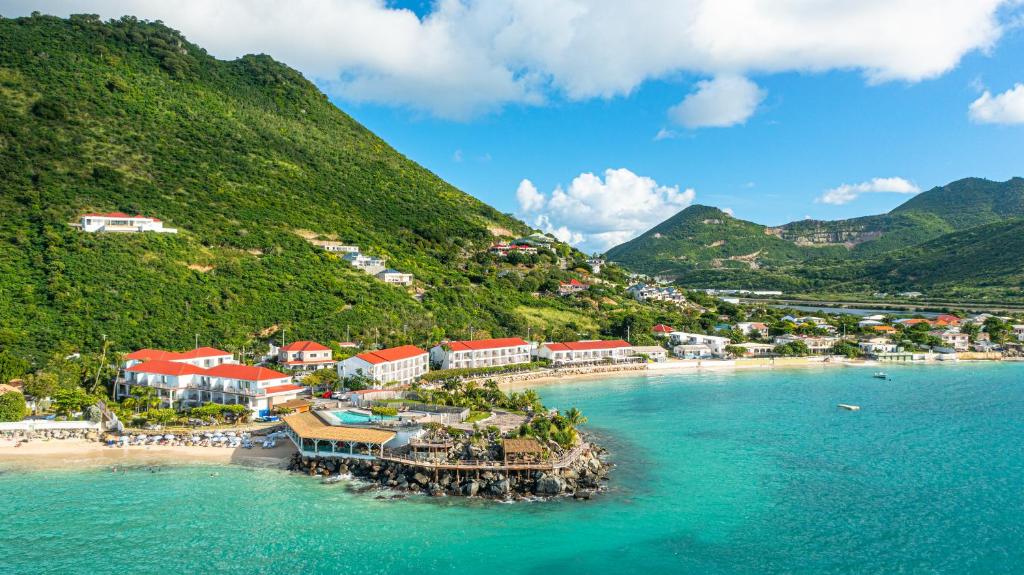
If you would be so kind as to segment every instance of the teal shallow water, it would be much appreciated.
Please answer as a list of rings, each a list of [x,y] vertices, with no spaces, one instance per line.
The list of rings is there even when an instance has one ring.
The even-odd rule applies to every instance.
[[[932,572],[979,573],[1020,571],[1024,558],[1024,365],[965,365],[893,368],[891,382],[871,379],[871,369],[851,368],[628,377],[551,386],[540,389],[547,405],[580,407],[590,418],[589,427],[612,452],[616,465],[611,492],[590,503],[563,501],[509,505],[482,501],[418,498],[385,501],[283,472],[232,467],[171,467],[153,473],[140,469],[117,475],[104,471],[0,472],[0,573],[553,573],[765,573]],[[840,402],[862,404],[861,412],[837,411]]]

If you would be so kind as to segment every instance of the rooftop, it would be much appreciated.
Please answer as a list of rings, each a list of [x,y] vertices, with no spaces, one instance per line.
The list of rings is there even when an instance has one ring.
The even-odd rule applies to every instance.
[[[380,444],[386,443],[396,436],[394,432],[368,428],[361,428],[327,425],[314,414],[310,412],[304,412],[285,417],[284,422],[298,435],[303,438],[363,443]]]
[[[479,350],[528,345],[522,338],[501,338],[477,340],[451,341],[446,344],[453,351]]]
[[[549,343],[543,344],[549,349],[553,351],[578,351],[619,348],[627,348],[632,346],[628,342],[621,340],[590,340],[571,342],[561,342]]]
[[[406,345],[397,347],[364,352],[354,356],[369,363],[374,364],[400,360],[427,354],[427,352],[413,345]]]
[[[281,347],[280,350],[285,351],[330,351],[330,348],[316,342],[304,340],[302,341],[296,341]]]

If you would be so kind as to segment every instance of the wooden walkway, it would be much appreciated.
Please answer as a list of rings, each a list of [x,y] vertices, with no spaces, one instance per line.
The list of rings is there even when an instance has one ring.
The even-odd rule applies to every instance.
[[[502,461],[467,460],[454,462],[411,459],[390,453],[386,453],[378,459],[431,470],[488,471],[527,471],[536,470],[547,471],[561,469],[572,465],[590,445],[586,443],[582,443],[556,459],[537,463],[518,463],[506,464]]]

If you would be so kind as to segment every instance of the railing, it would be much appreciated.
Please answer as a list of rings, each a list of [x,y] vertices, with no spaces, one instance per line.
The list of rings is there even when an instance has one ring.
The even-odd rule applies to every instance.
[[[460,470],[485,470],[508,471],[543,470],[553,470],[565,468],[574,463],[590,445],[586,443],[581,443],[568,452],[553,460],[535,463],[506,463],[502,461],[478,460],[462,460],[454,462],[435,461],[414,459],[397,455],[393,452],[387,451],[378,459],[408,465],[431,469]]]

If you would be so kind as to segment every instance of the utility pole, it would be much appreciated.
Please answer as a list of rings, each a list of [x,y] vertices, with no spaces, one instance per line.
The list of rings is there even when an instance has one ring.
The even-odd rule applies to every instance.
[[[195,348],[193,349],[198,349],[198,340],[199,334],[195,334]]]
[[[626,340],[628,344],[630,341],[630,331],[631,325],[629,324],[627,324],[627,329]]]

